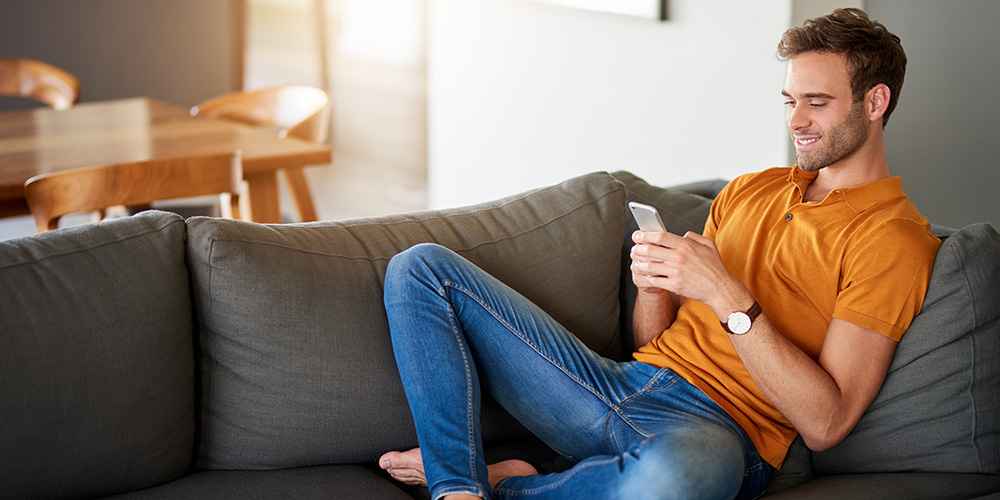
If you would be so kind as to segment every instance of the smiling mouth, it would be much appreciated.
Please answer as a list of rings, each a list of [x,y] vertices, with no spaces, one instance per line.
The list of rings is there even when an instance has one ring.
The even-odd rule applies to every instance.
[[[810,138],[796,138],[795,143],[797,147],[802,148],[807,147],[815,143],[820,140],[820,137],[812,137]]]

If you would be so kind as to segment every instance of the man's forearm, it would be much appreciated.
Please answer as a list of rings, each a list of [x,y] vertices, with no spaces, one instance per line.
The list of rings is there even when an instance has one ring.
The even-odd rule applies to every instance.
[[[653,292],[645,292],[640,290],[637,295],[635,307],[633,313],[633,324],[635,347],[638,348],[645,345],[664,332],[674,321],[679,301],[670,293],[665,291]]]
[[[730,337],[738,353],[752,376],[767,398],[790,422],[800,433],[809,448],[817,451],[829,448],[839,442],[850,432],[872,400],[880,387],[896,344],[888,338],[844,322],[836,322],[832,325],[819,360],[813,360],[776,330],[765,314],[755,322],[753,330],[746,335]]]

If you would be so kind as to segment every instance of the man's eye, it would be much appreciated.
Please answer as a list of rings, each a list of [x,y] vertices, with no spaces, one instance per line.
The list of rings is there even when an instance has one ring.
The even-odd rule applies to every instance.
[[[795,101],[790,100],[786,100],[784,104],[786,106],[793,106],[795,105]]]
[[[813,108],[821,108],[825,107],[826,103],[824,102],[820,102],[822,103],[810,103],[810,106]]]

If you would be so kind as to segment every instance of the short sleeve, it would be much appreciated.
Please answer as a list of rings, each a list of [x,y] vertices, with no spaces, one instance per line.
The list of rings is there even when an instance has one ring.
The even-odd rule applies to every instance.
[[[839,292],[833,316],[874,331],[899,341],[923,303],[931,270],[940,241],[930,233],[926,225],[908,219],[894,219],[879,225],[869,232],[854,235],[845,256]]]

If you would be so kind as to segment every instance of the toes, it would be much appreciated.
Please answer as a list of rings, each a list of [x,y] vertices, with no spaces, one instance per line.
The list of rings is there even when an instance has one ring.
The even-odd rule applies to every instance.
[[[412,485],[426,485],[426,481],[423,469],[422,459],[419,448],[403,452],[389,452],[380,457],[379,462],[379,466],[390,474],[392,478],[405,484]]]
[[[394,452],[385,453],[379,460],[379,465],[381,469],[388,470],[395,467],[394,466],[398,460],[397,456],[399,455],[399,452]]]
[[[419,447],[405,452],[392,451],[384,454],[379,460],[380,467],[387,470],[393,468],[399,468],[422,469],[422,460]]]

